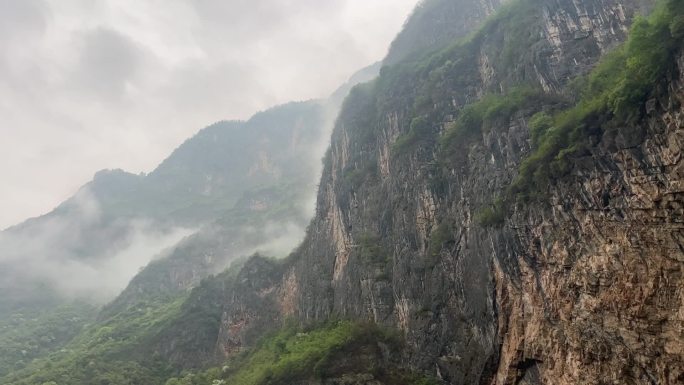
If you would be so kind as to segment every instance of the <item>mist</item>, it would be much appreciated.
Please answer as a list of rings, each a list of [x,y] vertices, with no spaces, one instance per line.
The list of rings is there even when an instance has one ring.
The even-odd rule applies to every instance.
[[[290,207],[287,215],[263,220],[256,211],[243,218],[240,210],[247,208],[238,205],[223,218],[229,225],[222,225],[220,217],[215,223],[207,216],[204,224],[190,228],[171,224],[184,222],[170,218],[148,216],[142,211],[131,217],[127,210],[119,211],[115,205],[119,190],[127,185],[123,178],[132,178],[122,171],[103,173],[52,212],[0,233],[0,287],[10,291],[45,287],[62,300],[85,300],[97,304],[104,304],[117,297],[133,278],[153,260],[163,260],[171,257],[185,262],[194,260],[207,265],[207,274],[218,274],[231,264],[234,260],[256,254],[279,258],[288,256],[303,240],[310,220],[314,215],[318,183],[322,167],[322,157],[329,145],[329,140],[340,106],[341,97],[315,102],[320,120],[313,131],[307,131],[304,138],[296,127],[292,128],[292,142],[286,152],[293,156],[297,154],[299,160],[296,167],[303,178],[295,198],[285,200]],[[376,65],[372,70],[366,70],[354,82],[370,80],[378,73]],[[270,183],[274,186],[278,184],[280,172],[275,168]],[[294,119],[313,119],[306,108],[298,111],[304,115]],[[263,133],[251,140],[257,142],[270,139]],[[222,135],[237,136],[228,125]],[[265,158],[283,156],[274,153],[262,152]],[[283,203],[277,200],[269,203],[276,206]],[[98,200],[98,195],[107,201],[106,205]],[[341,88],[343,93],[350,88],[349,84]],[[200,255],[193,255],[193,250],[199,250]],[[141,190],[128,196],[140,195]],[[282,151],[276,146],[271,151]],[[191,281],[189,287],[199,282]]]
[[[117,224],[121,234],[115,241],[91,253],[83,250],[85,242],[81,229],[99,226],[103,219],[99,203],[87,189],[82,189],[72,201],[75,207],[73,215],[49,217],[36,223],[29,231],[10,231],[0,232],[0,264],[3,268],[0,274],[0,287],[9,290],[15,287],[45,286],[61,298],[84,300],[96,303],[102,303],[111,299],[123,289],[134,275],[154,258],[161,258],[174,245],[185,237],[193,233],[196,229],[178,228],[163,228],[146,219],[136,219]]]
[[[257,111],[289,101],[325,97],[358,69],[381,58],[417,0],[351,1],[347,0],[313,1],[262,0],[246,2],[211,0],[122,0],[0,0],[0,113],[2,117],[0,149],[4,156],[0,169],[4,188],[0,190],[0,229],[46,212],[70,196],[99,169],[120,168],[136,173],[149,171],[180,143],[206,124],[225,119],[245,119]]]

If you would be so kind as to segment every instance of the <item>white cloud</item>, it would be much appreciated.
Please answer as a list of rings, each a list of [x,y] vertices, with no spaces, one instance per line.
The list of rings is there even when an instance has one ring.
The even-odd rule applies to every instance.
[[[123,168],[134,172],[150,170],[181,142],[202,127],[220,119],[248,118],[254,112],[284,102],[325,96],[356,70],[380,58],[417,0],[56,0],[0,0],[0,145],[0,177],[4,186],[0,191],[0,227],[9,226],[27,217],[44,213],[71,194],[101,168]]]
[[[145,220],[138,219],[103,228],[108,234],[113,231],[121,232],[121,236],[111,241],[106,249],[98,248],[94,256],[88,252],[87,242],[81,234],[93,235],[97,232],[88,232],[89,228],[102,226],[102,217],[99,203],[87,189],[82,189],[70,203],[70,209],[78,214],[53,216],[32,224],[18,232],[0,232],[0,266],[8,271],[0,271],[0,287],[33,287],[34,282],[46,285],[65,297],[86,299],[98,302],[109,300],[120,292],[135,274],[153,259],[196,230],[182,228],[162,229]]]

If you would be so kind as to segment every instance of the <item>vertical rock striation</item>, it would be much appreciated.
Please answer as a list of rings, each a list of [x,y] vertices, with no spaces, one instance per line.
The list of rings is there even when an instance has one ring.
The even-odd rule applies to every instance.
[[[680,54],[677,66],[679,73],[662,92],[662,97],[651,101],[643,140],[610,148],[599,145],[591,154],[581,159],[571,176],[551,188],[551,207],[538,207],[517,214],[514,219],[520,249],[516,254],[520,274],[512,278],[496,268],[497,302],[501,308],[499,331],[502,343],[502,354],[495,384],[506,384],[522,378],[524,384],[625,384],[676,384],[684,381],[684,327],[682,270],[684,266],[684,163],[682,157],[684,146],[684,55]]]
[[[513,180],[521,161],[531,151],[529,117],[544,105],[524,107],[502,118],[493,118],[480,133],[465,139],[448,163],[438,156],[440,144],[435,140],[465,107],[490,93],[510,90],[520,83],[533,84],[547,92],[564,94],[570,81],[589,71],[603,54],[625,40],[631,19],[650,5],[632,1],[596,0],[526,0],[491,20],[461,48],[433,56],[427,66],[441,60],[438,70],[403,73],[401,62],[383,71],[378,81],[355,88],[347,100],[335,126],[320,185],[316,213],[304,242],[285,263],[269,262],[269,282],[226,303],[218,351],[225,354],[254,342],[248,336],[266,324],[292,317],[306,323],[337,317],[369,320],[403,330],[407,339],[406,362],[453,384],[676,384],[684,381],[684,302],[682,278],[684,255],[684,165],[681,154],[684,141],[684,57],[680,52],[670,80],[656,91],[641,122],[644,135],[597,142],[589,154],[576,159],[572,174],[549,186],[547,202],[519,207],[502,226],[484,227],[477,218]]]

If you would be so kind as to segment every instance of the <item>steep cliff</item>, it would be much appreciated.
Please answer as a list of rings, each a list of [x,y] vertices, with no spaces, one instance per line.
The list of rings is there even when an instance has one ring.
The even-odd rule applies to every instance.
[[[410,58],[414,59],[431,51],[452,43],[453,41],[463,37],[478,27],[486,17],[492,14],[504,1],[496,0],[480,0],[476,1],[462,0],[422,0],[418,4],[398,35],[393,41],[382,64],[391,65]]]
[[[315,212],[303,242],[286,258],[278,260],[256,255],[198,283],[213,270],[213,256],[223,253],[237,235],[221,227],[181,246],[172,257],[146,269],[73,345],[78,354],[53,359],[8,379],[10,383],[31,384],[76,375],[115,383],[125,381],[115,365],[128,367],[128,380],[153,384],[172,374],[167,384],[421,384],[678,384],[684,382],[684,246],[684,167],[682,156],[684,141],[684,3],[679,0],[642,1],[638,0],[511,0],[503,5],[495,1],[427,0],[414,13],[392,47],[378,79],[352,89],[339,114],[324,161]],[[165,299],[151,307],[144,300],[151,292]],[[179,371],[222,365],[198,375]]]
[[[405,361],[449,383],[544,384],[602,383],[673,384],[684,381],[682,362],[682,162],[682,2],[664,1],[668,16],[655,15],[652,29],[642,20],[634,33],[649,33],[651,45],[663,44],[663,56],[638,63],[636,56],[615,67],[616,72],[641,66],[648,72],[650,60],[665,60],[648,88],[612,91],[609,105],[598,107],[582,100],[601,84],[601,75],[587,75],[600,59],[619,62],[616,54],[606,55],[625,40],[634,15],[652,10],[653,4],[604,0],[574,1],[531,0],[508,3],[472,35],[432,54],[384,68],[378,81],[353,89],[336,123],[319,190],[316,215],[302,244],[287,261],[273,266],[281,277],[240,291],[225,303],[217,350],[228,357],[254,343],[254,332],[290,316],[306,324],[334,317],[369,320],[402,330],[408,340]],[[541,113],[578,123],[570,136],[555,128],[539,135]],[[555,155],[528,180],[526,171],[545,149],[554,147]],[[625,118],[618,106],[629,107]],[[592,109],[587,114],[572,106]]]

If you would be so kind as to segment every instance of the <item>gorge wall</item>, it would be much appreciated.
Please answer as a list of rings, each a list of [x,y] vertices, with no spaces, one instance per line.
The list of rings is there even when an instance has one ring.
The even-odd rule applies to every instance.
[[[529,121],[534,113],[566,105],[573,92],[572,81],[590,71],[602,56],[625,40],[635,14],[648,11],[654,4],[611,0],[534,0],[508,3],[479,30],[458,44],[417,61],[403,61],[384,69],[377,81],[355,88],[346,101],[334,130],[319,189],[316,214],[303,244],[285,261],[277,262],[258,258],[248,261],[224,300],[217,351],[227,357],[254,343],[260,331],[289,317],[304,323],[336,318],[366,319],[402,330],[408,342],[404,360],[413,367],[427,371],[449,384],[677,384],[684,381],[684,297],[682,281],[684,254],[684,165],[681,154],[684,141],[684,55],[680,49],[666,81],[656,85],[639,121],[640,135],[597,135],[590,150],[574,157],[571,173],[544,188],[545,199],[515,205],[500,225],[485,225],[480,216],[512,184],[522,160],[533,150]],[[503,115],[492,116],[475,135],[465,136],[445,158],[439,137],[444,136],[465,108],[492,93],[507,94],[523,83],[543,90],[546,96]]]

